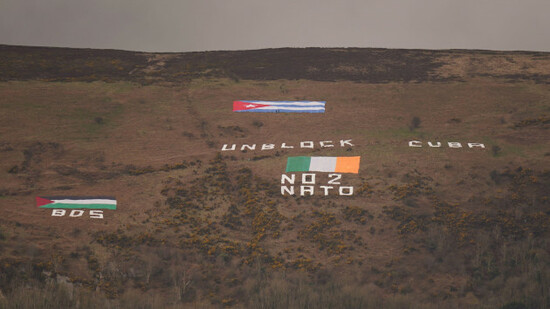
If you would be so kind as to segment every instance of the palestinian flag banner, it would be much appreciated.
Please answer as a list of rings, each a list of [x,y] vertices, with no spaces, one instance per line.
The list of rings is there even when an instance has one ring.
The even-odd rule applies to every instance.
[[[296,157],[288,157],[287,160],[286,172],[322,172],[345,173],[353,173],[357,174],[359,170],[360,156],[348,157],[313,157],[300,156]]]
[[[73,196],[46,196],[42,197],[36,197],[37,207],[42,208],[67,209],[111,209],[115,211],[117,203],[115,197],[95,196],[92,197],[88,196],[77,197]]]
[[[233,101],[233,112],[258,112],[281,113],[325,113],[325,101],[251,101],[248,100],[244,101]]]

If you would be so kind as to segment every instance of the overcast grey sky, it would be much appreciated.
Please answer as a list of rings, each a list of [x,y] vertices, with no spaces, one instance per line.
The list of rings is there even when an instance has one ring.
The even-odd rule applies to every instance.
[[[373,47],[439,49],[455,48],[472,49],[550,51],[550,0],[320,0],[149,0],[0,0],[0,44],[70,47],[105,48],[160,52],[175,51],[234,50],[284,47]]]

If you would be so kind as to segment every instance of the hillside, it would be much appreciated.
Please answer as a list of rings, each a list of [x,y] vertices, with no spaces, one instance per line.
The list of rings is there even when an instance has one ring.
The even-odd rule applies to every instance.
[[[0,308],[30,307],[32,302],[42,307],[181,308],[550,308],[550,53],[453,50],[325,49],[316,48],[184,53],[141,53],[129,51],[0,46]],[[361,156],[359,174],[342,174],[338,180],[326,173],[315,173],[314,195],[301,194],[303,172],[296,172],[295,195],[281,194],[288,156]],[[102,211],[102,220],[86,210],[79,216],[55,216],[53,210],[36,208],[36,196],[115,196],[118,209]],[[239,113],[231,111],[234,100],[326,100],[325,114]],[[341,194],[340,187],[353,187],[353,195]]]

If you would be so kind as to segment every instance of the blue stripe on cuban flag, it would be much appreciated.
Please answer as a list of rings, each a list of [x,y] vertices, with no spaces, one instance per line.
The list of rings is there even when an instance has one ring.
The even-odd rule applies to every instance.
[[[283,113],[325,113],[325,101],[267,101],[247,100],[233,101],[233,111],[238,112],[260,112]]]

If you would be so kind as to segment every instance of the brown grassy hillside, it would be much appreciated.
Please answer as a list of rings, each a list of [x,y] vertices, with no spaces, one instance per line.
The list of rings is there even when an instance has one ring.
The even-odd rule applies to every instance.
[[[378,49],[275,49],[254,51],[152,54],[122,51],[0,46],[0,308],[43,307],[190,308],[549,308],[550,300],[550,54],[530,52],[392,50]],[[354,186],[354,196],[323,195],[320,187],[330,180],[326,173],[317,173],[316,196],[281,196],[281,180],[288,156],[313,156],[361,156],[360,174],[342,174],[341,185]],[[117,197],[117,210],[104,210],[104,219],[91,219],[87,211],[82,217],[51,217],[51,210],[36,208],[34,198],[45,195],[108,195]],[[328,106],[325,114],[282,114],[232,113],[232,101],[248,99],[273,100],[325,100]],[[314,141],[315,149],[299,148],[301,141]],[[256,150],[240,151],[242,144],[257,144]],[[335,147],[321,148],[319,141],[332,141]],[[466,143],[483,143],[486,148],[469,148]],[[274,150],[260,150],[263,143],[276,145]],[[224,145],[236,145],[236,151],[221,151]],[[460,142],[463,148],[450,148],[447,142]],[[418,141],[423,147],[409,147],[409,141]],[[351,145],[340,146],[340,140],[351,140]],[[296,148],[281,148],[283,142]]]

